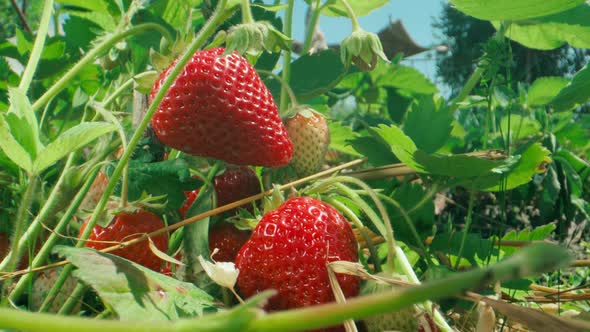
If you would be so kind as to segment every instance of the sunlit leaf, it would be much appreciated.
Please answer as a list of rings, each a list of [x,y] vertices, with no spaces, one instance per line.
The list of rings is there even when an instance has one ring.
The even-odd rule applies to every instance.
[[[403,124],[403,132],[407,135],[415,142],[417,148],[429,153],[434,153],[444,145],[450,137],[452,129],[452,124],[453,118],[451,113],[446,108],[442,107],[442,103],[433,100],[432,96],[425,96],[418,99],[411,107],[411,111],[407,113],[406,119]]]
[[[569,79],[562,77],[542,77],[535,80],[528,90],[527,101],[528,105],[533,106],[542,106],[547,104],[569,83]]]
[[[19,143],[12,135],[9,127],[4,115],[0,115],[0,147],[4,152],[9,159],[20,167],[29,173],[33,171],[32,159],[30,155]]]
[[[575,74],[570,83],[566,86],[551,100],[550,105],[557,111],[566,111],[583,104],[590,100],[590,66],[587,65]]]
[[[127,320],[174,320],[179,318],[199,316],[206,312],[215,310],[214,299],[209,295],[192,284],[171,278],[120,257],[86,248],[78,248],[62,246],[58,246],[54,250],[78,268],[74,272],[75,276],[93,288],[99,296],[120,319]]]
[[[347,1],[357,17],[364,16],[381,7],[389,3],[391,0],[373,0],[369,1],[365,0],[347,0]],[[322,14],[330,16],[340,16],[347,17],[349,16],[344,6],[340,0],[328,0],[324,5],[322,10]],[[310,0],[305,0],[309,3],[310,3]]]
[[[514,115],[506,116],[503,117],[500,122],[500,127],[504,136],[510,135],[511,140],[519,140],[533,136],[536,136],[542,134],[541,129],[541,125],[538,121],[531,117],[524,117],[515,113]]]
[[[55,140],[42,149],[39,153],[33,164],[33,169],[37,174],[49,167],[62,158],[93,141],[99,137],[116,129],[114,125],[103,122],[85,122],[69,129],[63,133]]]
[[[512,22],[507,30],[505,35],[509,38],[529,48],[544,50],[549,50],[558,48],[567,43],[576,48],[590,48],[590,4],[584,4],[567,11],[552,15],[536,18],[531,20],[527,20]],[[500,26],[500,22],[492,22],[497,29]]]
[[[449,0],[455,7],[466,14],[484,20],[520,20],[545,16],[562,12],[575,7],[584,3],[586,0],[553,0],[549,1],[527,0],[495,0],[491,1],[481,0]]]

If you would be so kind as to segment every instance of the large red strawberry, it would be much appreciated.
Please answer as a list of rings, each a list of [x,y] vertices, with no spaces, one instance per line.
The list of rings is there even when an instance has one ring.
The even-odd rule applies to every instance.
[[[251,168],[243,167],[229,167],[221,174],[214,177],[214,186],[217,197],[217,205],[222,206],[253,195],[259,194],[261,190],[260,184],[258,178]],[[180,210],[181,216],[184,217],[186,213],[198,195],[199,189],[185,192],[187,198]],[[253,206],[250,204],[243,207],[251,211]],[[237,209],[233,209],[227,212],[231,214],[237,213]]]
[[[138,210],[132,213],[126,212],[121,212],[116,215],[108,226],[104,228],[98,225],[94,226],[85,246],[99,250],[109,247],[119,242],[127,241],[140,236],[146,233],[150,233],[166,226],[164,222],[156,215],[150,212],[142,210]],[[153,270],[158,271],[162,264],[162,260],[152,252],[147,241],[143,241],[125,248],[116,250],[111,253],[137,263]],[[165,252],[168,247],[168,238],[165,233],[152,238],[155,245],[159,250]],[[83,232],[87,224],[87,220],[82,226],[80,230],[80,236]]]
[[[319,171],[324,163],[325,158],[330,142],[330,135],[328,126],[325,118],[320,114],[306,107],[304,107],[285,121],[286,128],[294,146],[294,151],[291,163],[296,173],[300,176],[307,176]]]
[[[249,62],[236,52],[223,56],[224,48],[215,48],[195,53],[190,61],[183,69],[170,88],[152,119],[152,125],[158,137],[164,144],[189,154],[217,158],[236,165],[254,165],[274,167],[286,165],[291,158],[293,148],[283,124],[279,116],[276,105],[271,94]],[[151,99],[159,90],[162,83],[169,73],[172,66],[162,72],[151,91]]]
[[[302,307],[334,301],[334,296],[329,281],[326,263],[341,260],[354,262],[358,261],[357,243],[349,223],[336,209],[325,203],[309,197],[290,198],[277,209],[264,215],[255,229],[251,237],[241,249],[236,259],[236,267],[240,270],[237,283],[242,294],[248,297],[267,289],[276,289],[279,293],[270,299],[267,310],[279,310]],[[347,275],[338,275],[337,279],[346,297],[356,296],[359,291],[359,280],[355,277]]]

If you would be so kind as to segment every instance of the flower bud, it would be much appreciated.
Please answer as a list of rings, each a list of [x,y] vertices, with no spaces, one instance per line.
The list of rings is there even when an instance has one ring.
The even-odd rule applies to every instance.
[[[226,53],[228,54],[234,51],[245,55],[258,56],[264,51],[271,52],[277,52],[282,49],[286,50],[289,49],[289,43],[290,39],[284,35],[268,22],[260,21],[261,22],[248,23],[236,25],[231,27],[228,32],[226,40]]]
[[[373,33],[367,32],[361,29],[355,31],[342,42],[341,47],[341,58],[343,63],[347,66],[352,62],[362,70],[366,71],[370,71],[374,69],[377,63],[378,58],[380,58],[387,62],[389,62],[383,51],[383,48],[378,36]]]

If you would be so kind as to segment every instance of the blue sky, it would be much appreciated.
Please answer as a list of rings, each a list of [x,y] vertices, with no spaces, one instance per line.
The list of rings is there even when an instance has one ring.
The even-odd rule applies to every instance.
[[[429,46],[437,44],[436,32],[432,27],[433,20],[440,15],[443,0],[391,0],[388,4],[359,19],[361,25],[366,31],[377,32],[387,25],[390,20],[401,20],[411,37],[421,46]],[[320,21],[322,29],[329,43],[339,43],[351,33],[351,25],[349,19],[322,16]],[[415,67],[434,81],[436,72],[434,59],[432,53],[426,52],[405,60],[404,64]],[[303,41],[304,35],[304,19],[307,7],[303,0],[297,0],[294,15],[294,39]]]

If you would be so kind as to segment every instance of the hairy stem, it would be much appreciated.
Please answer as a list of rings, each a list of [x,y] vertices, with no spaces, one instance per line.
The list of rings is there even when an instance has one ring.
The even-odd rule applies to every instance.
[[[33,200],[37,183],[37,175],[29,175],[26,189],[21,199],[15,221],[13,234],[11,239],[11,243],[13,246],[18,242],[21,237],[27,222],[29,213],[29,208]],[[20,259],[17,250],[11,250],[8,254],[8,263],[6,264],[6,268],[4,272],[13,272]],[[5,307],[8,303],[6,293],[8,288],[12,282],[12,278],[8,277],[2,284],[2,298],[1,305]]]
[[[19,89],[26,94],[28,90],[41,57],[42,52],[48,32],[51,16],[53,9],[53,0],[45,0],[41,18],[33,48],[19,85]]]
[[[121,40],[133,35],[141,33],[150,30],[155,30],[161,33],[167,40],[174,40],[168,31],[168,30],[158,24],[152,23],[145,23],[130,28],[126,30],[113,35],[103,41],[91,50],[63,76],[44,93],[32,106],[35,111],[39,109],[66,87],[70,80],[74,78],[85,66],[95,61],[96,57],[105,52]]]
[[[98,173],[98,167],[86,181],[81,190],[75,196],[72,203],[60,220],[33,260],[30,266],[32,268],[36,268],[42,265],[46,260],[49,255],[51,250],[59,238],[62,233],[66,228],[91,186]],[[20,298],[33,276],[33,274],[29,273],[20,278],[10,295],[10,299],[15,302]]]
[[[358,20],[354,11],[350,5],[347,0],[340,0],[344,6],[347,12],[348,16],[351,20],[352,24],[352,31],[354,32],[361,29]]]
[[[289,84],[291,75],[291,41],[287,41],[289,45],[288,50],[283,50],[283,66],[282,77],[283,81]],[[288,0],[288,6],[286,10],[285,19],[285,23],[284,32],[285,36],[291,39],[292,37],[293,14],[294,8],[294,0]],[[288,93],[285,85],[283,84],[281,88],[280,101],[279,112],[281,115],[285,112],[288,107]]]
[[[321,0],[316,0],[314,5],[310,5],[312,10],[313,10],[312,14],[311,19],[308,24],[302,52],[303,55],[308,53],[311,45],[317,24],[319,20],[319,16],[321,8]]]
[[[466,219],[466,222],[463,235],[462,236],[460,245],[457,257],[457,259],[454,266],[455,270],[457,270],[459,266],[460,262],[462,258],[464,248],[466,243],[467,237],[472,221],[472,216],[474,201],[474,195],[475,197],[474,191],[471,191],[469,199],[468,208]]]
[[[25,248],[36,240],[35,238],[38,234],[43,224],[50,218],[54,216],[56,207],[64,197],[63,194],[63,187],[65,176],[73,162],[74,156],[71,153],[66,162],[61,175],[55,184],[47,200],[31,224],[20,234],[18,238],[13,239],[12,246],[12,252],[15,252],[16,257],[21,257],[24,252]],[[8,255],[0,264],[0,271],[4,271],[13,272],[9,267],[9,259],[12,255]]]
[[[253,16],[251,10],[250,4],[250,0],[241,0],[242,19],[242,23],[246,24],[255,22],[254,21]]]

